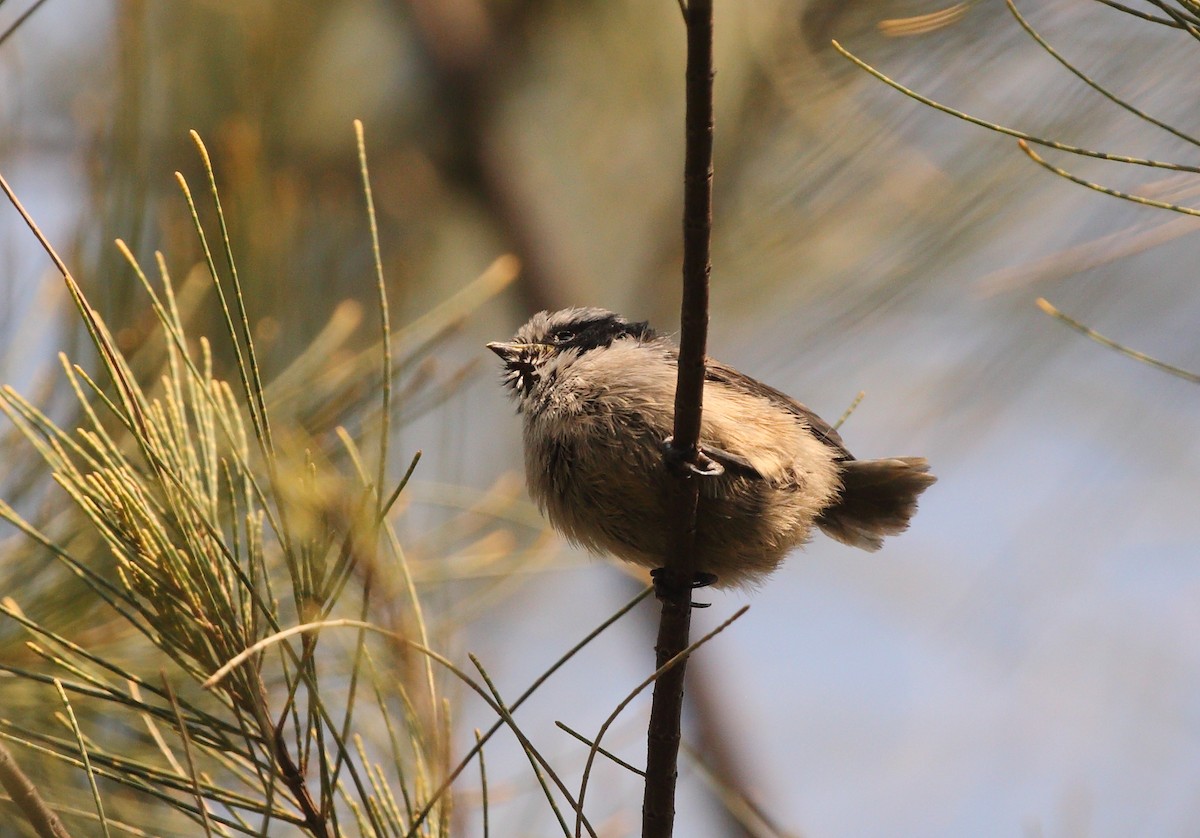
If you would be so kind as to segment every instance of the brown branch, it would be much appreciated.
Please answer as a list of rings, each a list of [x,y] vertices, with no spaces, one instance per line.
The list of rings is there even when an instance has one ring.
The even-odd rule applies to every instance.
[[[42,798],[36,788],[16,763],[9,750],[0,743],[0,784],[6,791],[40,838],[70,838],[70,835],[56,813],[52,811]]]
[[[304,826],[315,838],[330,838],[329,828],[324,815],[314,802],[307,788],[303,774],[296,765],[287,749],[283,727],[286,717],[284,715],[273,732],[271,743],[272,755],[278,768],[282,780],[292,793],[304,819]]]
[[[683,462],[697,464],[706,350],[712,209],[713,83],[713,0],[692,0],[687,6],[686,132],[683,229],[684,245],[681,332],[672,447]],[[675,792],[686,660],[682,660],[659,678],[655,685],[649,722],[642,838],[669,838],[673,833]],[[656,648],[657,665],[661,667],[688,646],[691,610],[691,585],[695,575],[696,518],[699,494],[699,476],[685,476],[677,487],[672,556],[656,580],[663,603]]]

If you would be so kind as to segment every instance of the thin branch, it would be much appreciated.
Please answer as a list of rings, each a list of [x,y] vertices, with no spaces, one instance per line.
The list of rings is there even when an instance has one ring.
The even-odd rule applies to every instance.
[[[590,748],[595,748],[597,753],[638,776],[644,778],[645,772],[607,750],[596,745],[593,740],[589,739],[560,721],[556,720],[554,725]]]
[[[1122,12],[1141,19],[1173,28],[1183,28],[1182,25],[1171,19],[1163,18],[1135,9],[1113,0],[1093,0]]]
[[[1166,363],[1146,354],[1128,347],[1109,338],[1065,314],[1043,298],[1038,298],[1036,302],[1042,311],[1094,341],[1119,352],[1137,361],[1151,366],[1192,383],[1200,384],[1200,374]]]
[[[619,716],[637,696],[653,682],[656,688],[670,672],[681,669],[693,653],[743,616],[750,608],[745,604],[727,619],[694,643],[690,644],[666,661],[636,687],[619,703],[605,720],[592,743],[583,773],[578,799],[581,812],[590,775],[603,738]],[[642,836],[665,834],[670,835],[669,831],[665,833],[648,832],[644,824]],[[666,822],[668,830],[673,829],[673,812],[672,818]],[[579,831],[577,823],[576,835]]]
[[[1018,145],[1032,160],[1049,171],[1063,178],[1095,191],[1135,203],[1159,209],[1165,209],[1191,216],[1200,216],[1200,210],[1176,204],[1143,197],[1111,188],[1095,182],[1089,181],[1066,170],[1052,164],[1033,151],[1025,141],[1019,141]]]
[[[37,0],[34,4],[22,14],[2,33],[0,33],[0,46],[20,28],[31,15],[47,1],[45,0]]]
[[[684,239],[681,329],[673,437],[676,448],[688,456],[693,455],[699,441],[708,321],[708,297],[712,217],[713,143],[713,108],[712,5],[710,0],[689,5],[688,28],[687,91],[683,234]]]
[[[1161,0],[1145,0],[1160,9],[1179,25],[1179,27],[1187,31],[1195,37],[1200,35],[1196,27],[1200,22],[1194,15],[1188,14],[1171,8]]]
[[[548,804],[556,817],[565,837],[571,834],[565,818],[557,804],[544,776],[548,773],[558,786],[565,791],[565,787],[546,761],[527,742],[522,741],[523,746],[536,780],[541,788]],[[474,654],[468,654],[469,659],[476,668],[488,689],[504,721],[515,729],[515,722],[512,718],[510,710],[505,704],[494,683],[479,659]],[[583,821],[582,805],[575,807],[578,821]]]
[[[88,779],[99,822],[102,826],[104,838],[111,838],[111,834],[96,780],[96,773],[93,768],[90,754],[69,698],[60,681],[56,678],[54,684],[65,708],[67,721],[76,741],[84,770]]]
[[[489,820],[489,802],[487,776],[483,747],[483,741],[480,731],[477,727],[474,732],[478,753],[478,758],[480,777],[482,830],[483,838],[489,838],[490,829]]]
[[[393,376],[393,364],[389,302],[383,267],[378,225],[367,160],[363,122],[355,119],[354,124],[367,217],[370,232],[379,306],[381,339],[380,346],[382,365],[381,373],[380,448],[375,491],[378,499],[377,517],[382,518],[385,510],[390,504],[384,502],[383,492],[388,460],[388,449],[390,437]]]
[[[713,0],[691,0],[687,7],[687,49],[683,237],[683,282],[680,341],[672,448],[684,463],[697,464],[707,339],[712,214],[713,144]],[[673,833],[676,779],[686,660],[679,658],[679,664],[665,671],[654,687],[649,726],[642,830],[643,838],[669,838]],[[700,478],[686,471],[676,490],[671,555],[656,581],[663,601],[655,656],[659,668],[678,657],[689,644],[692,582],[696,575],[695,547]]]
[[[862,402],[866,395],[866,391],[859,391],[846,409],[832,426],[833,430],[837,431],[850,417]]]
[[[1200,166],[1181,164],[1115,154],[1072,145],[1033,135],[1001,124],[990,122],[938,102],[915,91],[894,80],[845,49],[837,40],[830,43],[840,54],[871,75],[905,95],[927,106],[972,124],[1031,143],[1086,157],[1101,159],[1108,161],[1183,172],[1200,173]]]
[[[1048,54],[1074,75],[1101,95],[1133,115],[1193,145],[1200,145],[1200,140],[1151,115],[1119,97],[1084,73],[1052,47],[1032,26],[1016,7],[1013,0],[1005,0],[1009,11],[1030,37]]]
[[[213,689],[235,669],[260,652],[294,636],[320,629],[343,627],[361,629],[385,636],[427,657],[449,671],[482,699],[503,720],[497,727],[508,725],[524,749],[534,754],[543,768],[549,768],[520,729],[512,719],[511,712],[566,659],[559,662],[544,674],[509,708],[502,708],[485,689],[444,656],[395,632],[356,619],[333,619],[296,625],[260,640],[228,660],[200,685],[205,689]],[[550,773],[559,790],[570,802],[589,834],[594,836],[595,832],[559,778]],[[648,594],[648,590],[590,634],[583,642],[588,641]],[[432,800],[409,828],[408,837],[413,838],[432,807]],[[467,757],[467,765],[488,737],[486,734]],[[745,607],[720,629],[744,613]],[[443,794],[448,782],[434,794]],[[580,643],[568,656],[581,648]],[[689,655],[694,647],[685,650]]]
[[[236,304],[241,341],[239,345],[239,330],[234,328],[231,313],[225,312],[231,342],[238,350],[237,357],[252,421],[265,453],[274,454],[274,447],[265,400],[265,393],[242,286],[237,269],[226,219],[221,202],[214,168],[208,151],[198,132],[192,129],[189,134],[201,158],[214,208],[223,247],[233,300]],[[222,284],[210,255],[208,262],[214,285],[218,287]]]
[[[648,596],[653,589],[648,586],[603,622],[565,653],[539,676],[513,703],[508,709],[509,713],[513,713],[552,675],[594,639]],[[485,743],[506,723],[501,718],[484,734],[479,742],[465,754],[456,767],[448,775],[441,785],[433,792],[425,805],[413,820],[409,834],[413,836],[432,810],[436,802],[440,800],[454,781],[469,764]]]
[[[56,813],[49,808],[36,788],[16,763],[11,753],[4,744],[0,742],[0,784],[40,838],[70,838],[70,834]]]
[[[190,739],[181,709],[165,672],[160,671],[160,675],[173,712],[183,748],[185,758],[187,762],[187,777],[191,779],[193,795],[196,801],[197,808],[201,815],[205,835],[212,838],[213,828],[210,820],[207,802],[201,789],[193,755]],[[164,742],[164,752],[169,753],[165,748]]]

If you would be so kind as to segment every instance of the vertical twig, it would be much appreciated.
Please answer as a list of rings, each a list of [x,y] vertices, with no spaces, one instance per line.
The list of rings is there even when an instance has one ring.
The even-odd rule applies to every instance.
[[[171,706],[181,741],[197,809],[201,817],[204,833],[207,838],[212,838],[214,833],[207,802],[201,789],[193,755],[188,729],[180,708],[178,700],[164,670],[160,670],[160,675],[166,696]]]
[[[710,261],[713,125],[712,0],[691,0],[687,5],[686,130],[683,231],[684,239],[681,332],[673,436],[674,449],[689,463],[697,460],[705,367]],[[686,660],[663,673],[655,685],[649,726],[642,838],[667,838],[672,835],[685,668]],[[663,602],[656,651],[659,668],[688,646],[691,610],[691,583],[695,576],[694,553],[700,477],[683,477],[678,488],[671,560],[656,580]]]

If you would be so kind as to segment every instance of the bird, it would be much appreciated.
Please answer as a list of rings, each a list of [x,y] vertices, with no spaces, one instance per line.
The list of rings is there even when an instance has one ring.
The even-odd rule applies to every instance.
[[[632,321],[600,307],[578,307],[535,313],[509,341],[486,344],[502,360],[502,380],[522,418],[526,480],[529,493],[556,530],[576,545],[654,570],[666,566],[672,543],[672,465],[663,451],[673,429],[678,347],[644,321]],[[714,472],[700,482],[694,560],[698,583],[724,588],[756,588],[775,570],[792,549],[808,541],[815,527],[841,543],[869,551],[880,550],[884,538],[906,531],[917,507],[918,496],[936,481],[924,457],[856,460],[832,425],[792,397],[710,357],[706,361],[699,452]]]

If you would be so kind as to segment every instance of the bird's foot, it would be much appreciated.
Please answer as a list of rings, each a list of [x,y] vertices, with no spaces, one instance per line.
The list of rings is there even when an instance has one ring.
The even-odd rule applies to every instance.
[[[667,467],[670,471],[678,476],[718,477],[724,474],[725,468],[721,463],[708,456],[702,449],[696,448],[689,451],[676,445],[673,437],[667,437],[660,445]]]
[[[649,571],[654,585],[656,597],[661,600],[668,598],[671,592],[669,584],[666,580],[665,568],[656,568]],[[704,572],[696,572],[690,583],[690,588],[694,589],[711,586],[719,579],[715,574]],[[705,608],[710,607],[711,603],[698,603],[694,601],[690,603],[692,608]]]

